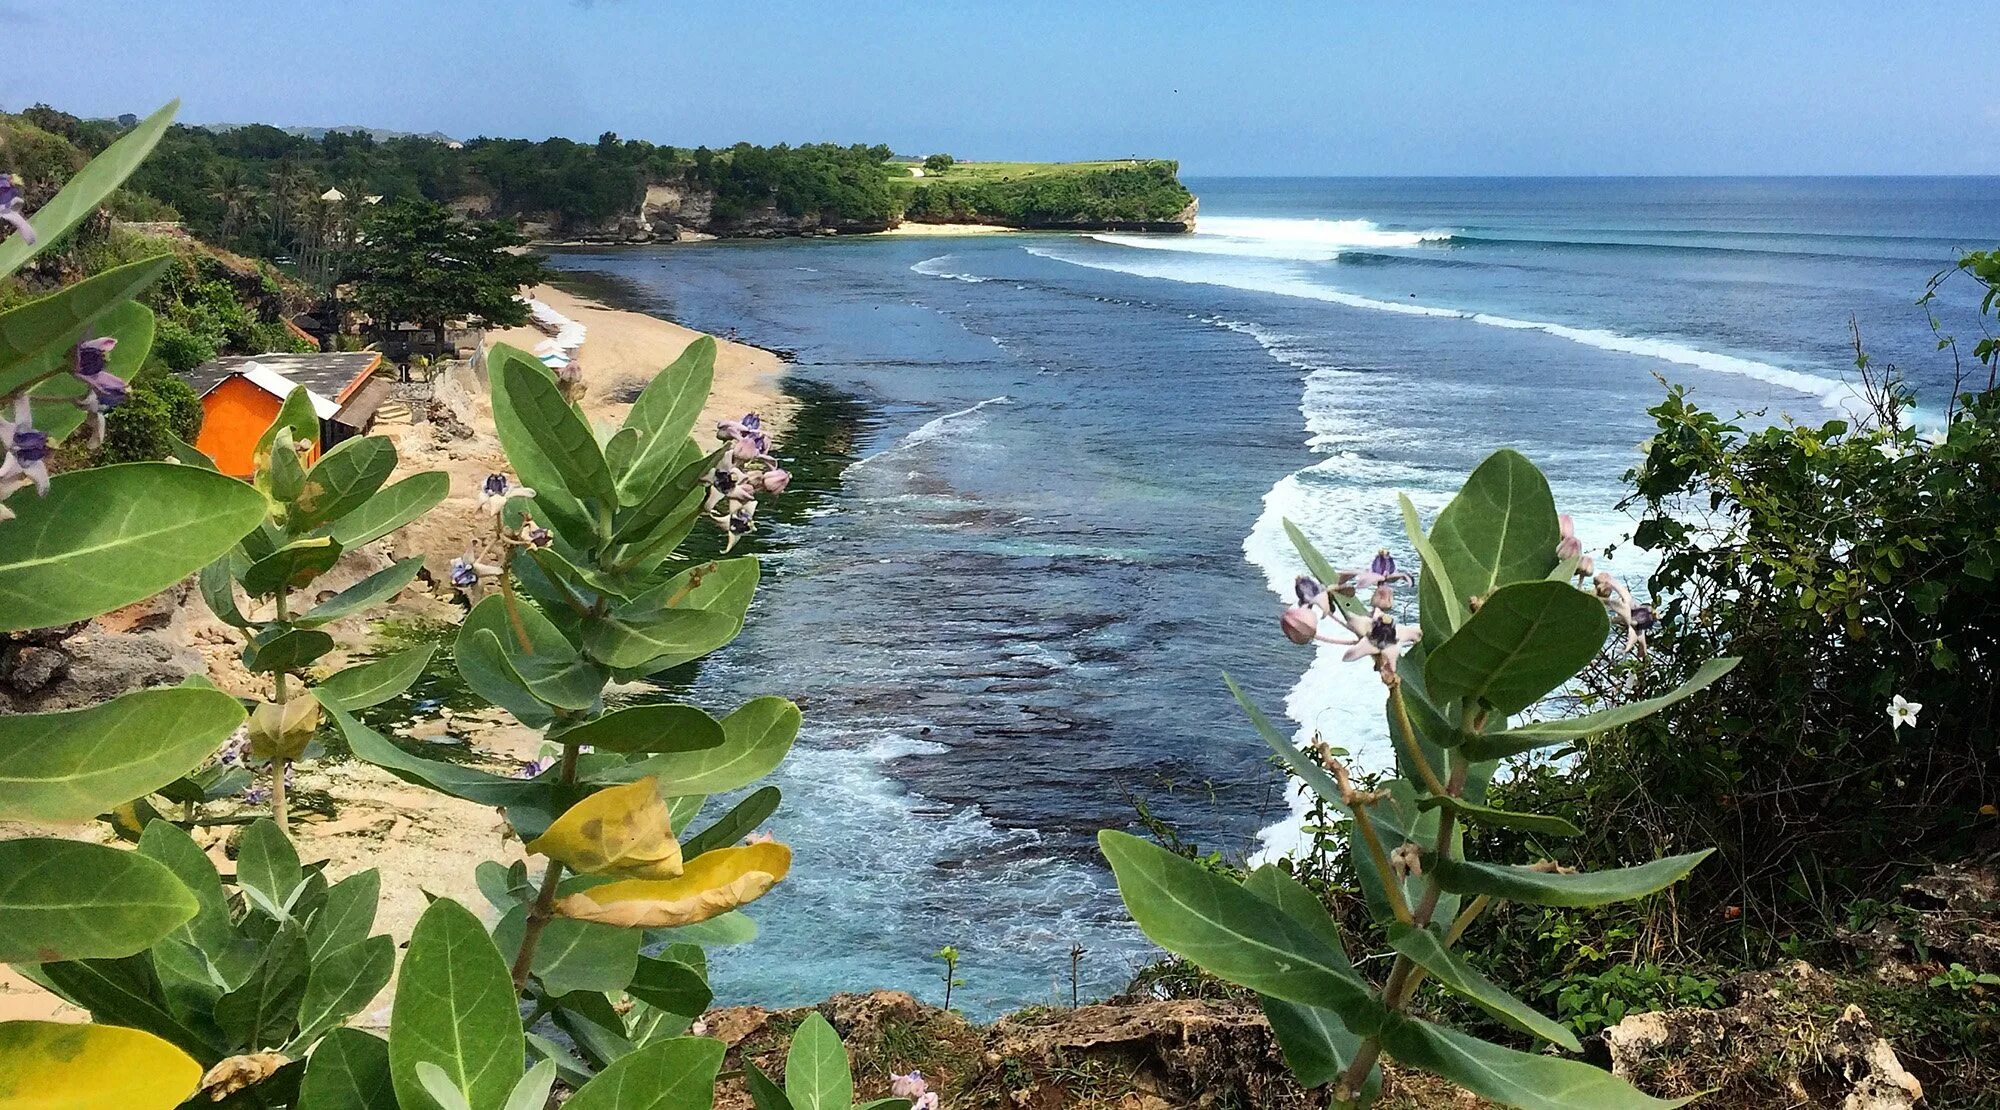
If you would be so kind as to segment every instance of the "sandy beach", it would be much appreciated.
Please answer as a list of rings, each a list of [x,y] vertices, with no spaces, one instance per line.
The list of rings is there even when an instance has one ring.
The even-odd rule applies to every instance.
[[[972,223],[930,223],[911,221],[905,221],[885,231],[873,234],[900,236],[935,237],[948,237],[1016,233],[1022,229],[996,225]]]

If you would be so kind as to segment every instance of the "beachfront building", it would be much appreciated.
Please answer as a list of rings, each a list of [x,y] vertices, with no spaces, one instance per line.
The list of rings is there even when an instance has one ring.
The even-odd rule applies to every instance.
[[[220,358],[199,366],[188,376],[204,407],[204,422],[195,447],[213,459],[222,472],[247,479],[254,473],[254,447],[276,418],[283,400],[297,387],[304,386],[319,420],[320,434],[308,455],[308,463],[340,442],[367,431],[381,405],[393,393],[394,383],[377,373],[384,365],[378,352],[327,352],[299,354],[278,353]]]

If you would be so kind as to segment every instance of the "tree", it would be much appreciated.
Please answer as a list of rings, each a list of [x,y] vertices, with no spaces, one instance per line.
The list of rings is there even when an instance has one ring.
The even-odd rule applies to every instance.
[[[951,168],[955,163],[953,156],[945,153],[937,153],[929,156],[924,160],[923,167],[927,174],[937,175],[942,174]]]
[[[477,316],[494,325],[510,326],[526,322],[528,310],[515,296],[521,286],[542,282],[547,275],[542,256],[518,252],[527,240],[509,225],[460,218],[443,205],[414,198],[382,205],[367,222],[354,256],[355,301],[382,326],[408,320],[437,330],[441,336],[447,319]]]

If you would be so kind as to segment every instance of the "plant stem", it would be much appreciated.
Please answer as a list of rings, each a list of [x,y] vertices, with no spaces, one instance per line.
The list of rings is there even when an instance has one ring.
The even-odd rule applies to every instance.
[[[269,768],[271,777],[270,794],[274,822],[282,833],[289,837],[288,807],[285,780],[290,761],[281,755],[274,755]],[[274,702],[282,709],[288,698],[288,675],[281,669],[274,675]],[[289,620],[289,590],[281,587],[277,593],[275,614],[277,622],[283,623]]]
[[[524,926],[521,945],[512,968],[512,982],[517,995],[526,988],[536,948],[546,926],[554,916],[554,903],[564,864],[557,860],[550,859],[535,901],[529,911]],[[561,761],[558,791],[574,783],[578,746],[573,743],[564,743]]]
[[[1361,833],[1382,881],[1386,896],[1397,919],[1406,924],[1411,923],[1413,919],[1399,881],[1395,877],[1365,804],[1352,806],[1356,827]]]
[[[511,582],[511,565],[516,549],[510,546],[504,555],[500,579],[500,589],[511,626],[524,654],[533,655],[533,645],[525,626]]]
[[[1398,728],[1404,740],[1403,746],[1405,757],[1410,760],[1420,780],[1433,795],[1443,796],[1448,793],[1446,786],[1439,778],[1424,752],[1410,718],[1399,679],[1390,686],[1390,702]]]

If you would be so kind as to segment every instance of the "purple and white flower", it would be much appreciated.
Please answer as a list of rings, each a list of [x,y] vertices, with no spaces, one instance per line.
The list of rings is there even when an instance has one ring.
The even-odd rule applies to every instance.
[[[108,357],[118,341],[110,336],[81,341],[75,349],[73,375],[87,387],[88,393],[76,403],[92,417],[92,446],[102,444],[105,430],[104,414],[125,403],[128,393],[128,382],[108,370]]]
[[[11,174],[0,173],[0,221],[12,226],[17,234],[30,246],[36,242],[36,234],[23,210],[25,199]]]
[[[47,434],[32,427],[32,405],[28,395],[17,396],[13,421],[0,420],[0,503],[4,501],[17,491],[32,484],[40,495],[47,495],[50,479],[46,464],[51,451]],[[13,514],[0,504],[0,521],[10,518]]]
[[[520,498],[532,499],[536,493],[530,486],[513,486],[505,473],[491,473],[482,481],[478,509],[483,514],[496,517],[501,514],[508,500]]]

